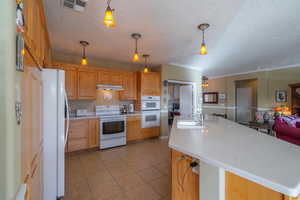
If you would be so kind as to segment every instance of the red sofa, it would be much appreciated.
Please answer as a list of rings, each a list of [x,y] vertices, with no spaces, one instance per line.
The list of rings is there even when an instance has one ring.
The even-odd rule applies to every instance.
[[[274,123],[273,129],[276,133],[277,138],[281,139],[286,141],[300,146],[300,124],[298,121],[296,127],[291,126],[285,121],[281,118],[280,117],[275,120],[275,125]]]

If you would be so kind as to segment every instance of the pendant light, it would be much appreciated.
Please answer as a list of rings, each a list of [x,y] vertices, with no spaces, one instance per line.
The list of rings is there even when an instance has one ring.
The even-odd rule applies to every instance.
[[[114,27],[116,26],[113,16],[113,11],[116,9],[112,9],[110,6],[110,4],[111,0],[107,0],[107,7],[105,11],[105,15],[103,20],[103,24],[107,26],[108,27]]]
[[[202,87],[208,87],[208,77],[204,76],[202,76]]]
[[[202,32],[202,41],[200,50],[200,54],[202,55],[206,55],[207,53],[205,41],[205,34],[204,36],[205,31],[210,25],[207,23],[203,23],[205,24],[201,24],[198,26],[198,30],[199,28]]]
[[[85,52],[85,48],[90,44],[86,41],[80,41],[80,43],[82,46],[83,50],[82,54],[81,65],[87,65],[88,64]]]
[[[151,55],[145,54],[144,53],[143,57],[145,60],[145,64],[143,72],[145,73],[149,72],[149,69],[147,65],[147,61],[150,56]]]
[[[133,33],[131,36],[134,40],[135,38],[135,51],[133,57],[133,62],[137,62],[139,61],[138,46],[138,39],[142,38],[141,37],[141,34],[137,33]]]

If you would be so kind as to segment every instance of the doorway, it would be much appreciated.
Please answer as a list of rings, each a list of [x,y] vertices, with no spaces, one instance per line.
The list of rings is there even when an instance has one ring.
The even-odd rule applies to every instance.
[[[246,124],[254,120],[256,111],[257,111],[257,79],[250,79],[246,80],[241,80],[235,81],[235,86],[236,90],[235,91],[236,101],[235,118],[238,123]]]
[[[170,132],[173,122],[174,118],[177,116],[188,116],[193,114],[195,110],[194,106],[196,101],[195,100],[195,84],[191,82],[187,82],[171,80],[168,80],[168,120],[169,132]]]

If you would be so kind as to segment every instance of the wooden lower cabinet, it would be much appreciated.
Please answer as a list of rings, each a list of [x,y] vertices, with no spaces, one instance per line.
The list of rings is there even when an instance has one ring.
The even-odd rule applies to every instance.
[[[141,130],[141,134],[143,139],[152,138],[160,136],[160,127],[155,127],[151,128],[142,128]]]
[[[141,132],[141,117],[139,116],[131,116],[127,117],[127,128],[126,132],[127,142],[130,142],[135,141],[141,139],[142,139]]]
[[[173,149],[171,153],[172,163],[171,167],[172,173],[172,192],[171,194],[172,200],[199,200],[199,176],[193,172],[191,168],[190,167],[190,163],[192,162],[192,158],[188,156],[186,156],[182,153],[174,150]]]
[[[97,119],[84,119],[80,120],[71,120],[70,123],[68,140],[67,145],[67,152],[71,152],[76,151],[92,148],[99,146],[99,120]]]
[[[199,200],[199,198],[201,191],[199,191],[199,176],[193,172],[189,166],[192,161],[192,158],[178,151],[172,150],[171,155],[172,169],[172,200]],[[300,200],[300,197],[296,198],[289,197],[280,193],[248,180],[244,178],[238,176],[229,172],[226,172],[225,177],[225,199],[228,200]]]
[[[99,147],[99,120],[97,119],[92,119],[88,120],[89,127],[88,134],[89,148]]]

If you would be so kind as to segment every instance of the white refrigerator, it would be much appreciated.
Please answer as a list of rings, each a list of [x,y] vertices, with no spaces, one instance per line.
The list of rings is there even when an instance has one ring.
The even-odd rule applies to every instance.
[[[43,153],[44,159],[44,166],[43,170],[44,176],[44,183],[43,200],[55,200],[64,196],[64,186],[65,154],[64,150],[66,145],[69,122],[68,106],[68,102],[65,91],[64,78],[64,70],[47,69],[42,70],[43,86],[43,123],[44,145],[44,149]],[[66,126],[65,125],[65,120],[67,121]]]

